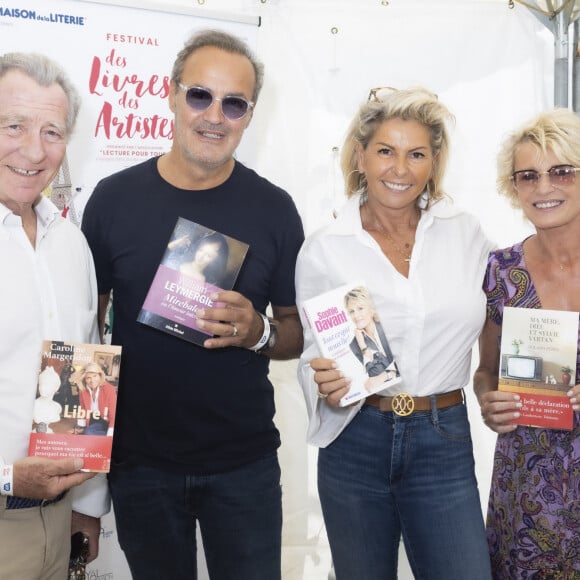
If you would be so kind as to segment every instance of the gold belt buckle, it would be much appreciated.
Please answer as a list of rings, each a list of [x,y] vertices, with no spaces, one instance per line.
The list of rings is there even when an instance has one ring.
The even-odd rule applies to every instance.
[[[407,393],[402,392],[398,394],[393,397],[392,402],[392,409],[395,414],[399,416],[404,417],[409,415],[413,413],[415,405],[413,397]]]

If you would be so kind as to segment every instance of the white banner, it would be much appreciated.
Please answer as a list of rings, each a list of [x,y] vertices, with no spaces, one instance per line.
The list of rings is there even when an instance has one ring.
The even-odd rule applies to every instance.
[[[0,1],[0,53],[17,51],[42,53],[57,61],[68,73],[82,96],[82,105],[75,133],[68,147],[67,159],[51,191],[47,192],[61,209],[67,208],[69,218],[77,223],[88,196],[100,178],[168,150],[173,136],[173,116],[167,104],[171,68],[176,55],[190,35],[198,29],[213,28],[226,30],[246,40],[251,46],[255,46],[257,26],[246,17],[222,19],[212,12],[210,18],[186,13],[187,9],[167,7],[142,9],[75,0],[11,0],[7,3]],[[246,159],[249,154],[241,146],[238,158]]]
[[[69,0],[11,0],[7,3],[0,1],[0,55],[9,52],[39,52],[55,60],[66,70],[82,97],[82,104],[76,129],[67,151],[67,158],[51,188],[46,192],[71,221],[79,224],[85,203],[99,179],[126,167],[167,151],[171,144],[173,132],[173,116],[167,104],[170,73],[175,58],[187,38],[197,29],[210,28],[226,30],[244,39],[255,48],[258,19],[211,16],[201,17],[182,7],[173,12],[171,7],[140,9],[100,3]],[[87,580],[123,580],[131,577],[123,555],[118,546],[113,513],[102,519],[100,557],[87,568]],[[247,161],[252,149],[240,147],[237,157]],[[207,578],[202,557],[200,579]]]

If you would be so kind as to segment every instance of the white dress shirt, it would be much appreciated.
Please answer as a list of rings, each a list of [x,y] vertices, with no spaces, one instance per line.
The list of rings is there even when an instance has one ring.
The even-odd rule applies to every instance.
[[[7,465],[27,455],[41,356],[41,342],[47,339],[98,343],[97,309],[98,299],[92,256],[80,229],[61,217],[58,208],[43,196],[35,208],[37,219],[36,248],[32,246],[24,230],[21,218],[0,203],[0,263],[1,267],[0,300],[0,456]],[[73,492],[74,509],[88,515],[100,516],[110,508],[104,477],[95,477]]]
[[[398,272],[369,233],[363,229],[360,216],[360,196],[354,196],[348,200],[334,221],[308,238],[302,248],[298,258],[296,273],[297,302],[299,309],[302,301],[361,277],[370,291],[402,377],[402,382],[390,388],[388,395],[405,392],[417,397],[443,393],[464,387],[469,382],[472,347],[484,324],[486,299],[482,286],[488,255],[493,246],[484,234],[477,220],[443,200],[422,213],[416,232],[408,279]],[[317,397],[317,388],[308,362],[320,354],[302,312],[300,313],[304,327],[304,351],[300,360],[298,377],[304,392],[309,416],[308,442],[324,448],[337,437],[358,411],[364,400],[352,406],[336,409]]]

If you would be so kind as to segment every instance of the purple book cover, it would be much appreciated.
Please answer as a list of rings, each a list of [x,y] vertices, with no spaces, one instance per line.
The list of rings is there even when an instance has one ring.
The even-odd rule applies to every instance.
[[[212,302],[211,296],[213,292],[232,289],[248,250],[248,245],[221,233],[180,217],[178,219],[137,320],[142,323],[187,341],[200,345],[212,335],[197,327],[196,312],[199,308],[210,307],[220,307],[223,303]]]

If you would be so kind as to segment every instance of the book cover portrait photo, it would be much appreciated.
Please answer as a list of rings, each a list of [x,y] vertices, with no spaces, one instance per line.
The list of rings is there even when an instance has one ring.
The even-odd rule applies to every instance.
[[[84,460],[83,471],[109,472],[114,428],[122,347],[114,345],[79,343],[47,340],[42,343],[41,362],[36,396],[33,409],[33,422],[29,445],[29,455],[52,458],[78,457]]]
[[[323,357],[335,360],[341,371],[352,381],[349,391],[340,401],[341,407],[350,404],[401,382],[400,374],[388,342],[387,335],[388,330],[384,329],[380,321],[373,301],[368,289],[362,281],[357,281],[351,284],[347,284],[307,300],[302,305],[302,311]]]
[[[210,298],[215,291],[232,289],[248,250],[247,244],[184,218],[178,218],[176,225],[170,238],[137,320],[142,323],[187,341],[200,345],[212,335],[198,328],[196,321],[196,309],[206,307],[216,307],[221,305]]]

